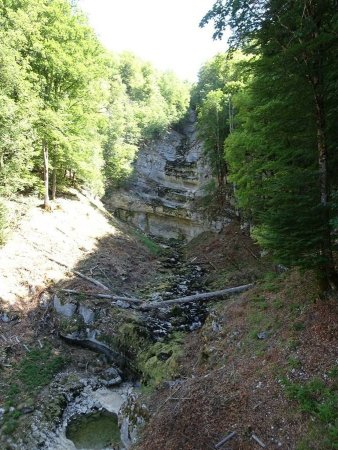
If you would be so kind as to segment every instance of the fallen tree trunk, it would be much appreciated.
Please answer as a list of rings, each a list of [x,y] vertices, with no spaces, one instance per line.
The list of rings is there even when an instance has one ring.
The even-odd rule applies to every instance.
[[[213,299],[243,292],[249,289],[255,285],[253,284],[246,284],[248,285],[237,286],[239,287],[228,288],[223,290],[203,293],[164,301],[158,302],[150,302],[148,303],[144,302],[140,307],[140,309],[145,310],[160,308],[178,304],[184,304],[192,302],[202,302],[209,301]]]
[[[142,300],[128,297],[118,296],[111,294],[96,293],[79,291],[68,289],[61,289],[61,292],[63,292],[74,295],[80,295],[98,298],[109,299],[110,299],[114,301],[121,301],[131,303],[139,304],[143,304],[145,302]]]
[[[205,302],[216,298],[225,297],[243,292],[254,286],[254,284],[249,284],[217,291],[202,293],[159,302],[147,302],[139,299],[126,297],[117,296],[112,294],[90,293],[67,289],[63,289],[60,291],[70,294],[88,296],[99,298],[110,299],[116,302],[120,301],[123,302],[135,304],[137,309],[143,310],[143,311],[171,306],[171,305],[191,303],[192,302]]]

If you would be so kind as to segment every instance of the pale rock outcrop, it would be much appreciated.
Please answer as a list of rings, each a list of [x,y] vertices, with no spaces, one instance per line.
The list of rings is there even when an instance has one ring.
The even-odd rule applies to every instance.
[[[220,220],[211,221],[206,218],[202,209],[198,207],[198,202],[205,194],[205,187],[213,180],[210,168],[203,153],[203,143],[197,138],[195,114],[192,110],[179,131],[171,130],[159,140],[141,148],[134,164],[134,173],[127,186],[114,192],[106,201],[107,207],[115,212],[116,216],[134,225],[149,234],[160,237],[190,240],[202,232],[207,230],[220,231],[225,224],[230,222],[230,217],[224,217]]]

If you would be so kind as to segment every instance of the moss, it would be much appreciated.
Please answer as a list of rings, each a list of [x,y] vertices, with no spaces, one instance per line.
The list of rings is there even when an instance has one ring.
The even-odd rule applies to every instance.
[[[50,400],[44,411],[45,418],[46,418],[48,422],[53,423],[58,419],[60,419],[67,405],[67,401],[64,395],[60,394],[51,399]]]
[[[33,391],[48,384],[56,373],[62,369],[66,363],[66,358],[60,355],[49,346],[45,346],[43,349],[38,348],[34,349],[26,355],[20,363],[19,368],[19,378],[27,391]]]
[[[154,387],[160,384],[162,381],[176,378],[179,374],[179,361],[183,354],[183,333],[174,333],[170,339],[164,342],[157,342],[148,348],[138,356],[138,366],[142,374],[143,383],[149,386]]]

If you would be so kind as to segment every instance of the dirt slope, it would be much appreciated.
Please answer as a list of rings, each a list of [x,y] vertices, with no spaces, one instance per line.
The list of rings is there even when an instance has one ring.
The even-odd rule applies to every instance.
[[[0,302],[11,305],[23,303],[31,296],[49,286],[72,277],[69,269],[89,265],[85,262],[90,260],[93,265],[87,268],[92,275],[96,260],[102,262],[96,264],[96,271],[99,278],[105,278],[104,271],[109,264],[110,276],[115,276],[115,284],[127,277],[131,279],[132,284],[128,283],[129,288],[133,288],[133,280],[137,282],[138,273],[134,258],[140,249],[136,239],[131,238],[120,229],[118,224],[109,217],[100,202],[88,199],[81,193],[74,191],[71,199],[59,199],[51,212],[46,212],[40,207],[38,201],[28,200],[34,207],[30,207],[6,244],[0,250]],[[146,251],[141,258],[143,262],[150,258]]]

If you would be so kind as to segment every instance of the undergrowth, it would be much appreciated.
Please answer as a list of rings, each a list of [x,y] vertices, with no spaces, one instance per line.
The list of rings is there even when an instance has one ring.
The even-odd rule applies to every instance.
[[[158,256],[161,254],[162,250],[160,246],[150,238],[146,235],[137,230],[133,230],[133,233],[136,237],[153,255]]]
[[[26,390],[31,392],[48,384],[56,373],[60,371],[66,362],[65,358],[54,351],[48,346],[35,349],[28,353],[22,361],[21,360],[19,371],[19,378],[24,384]]]
[[[309,414],[312,419],[309,434],[299,443],[298,450],[306,450],[313,448],[312,443],[316,442],[316,448],[325,450],[338,449],[338,365],[329,374],[327,383],[317,377],[305,383],[291,382],[285,378],[284,382],[285,390],[290,399],[297,401],[299,409],[304,413]]]
[[[5,397],[5,411],[1,431],[5,434],[11,434],[15,431],[19,424],[19,420],[22,414],[20,410],[20,403],[26,406],[32,406],[36,396],[43,387],[50,383],[55,374],[59,372],[64,367],[67,362],[67,358],[58,354],[51,346],[46,345],[42,348],[36,348],[31,350],[21,361],[17,363],[7,390]]]

